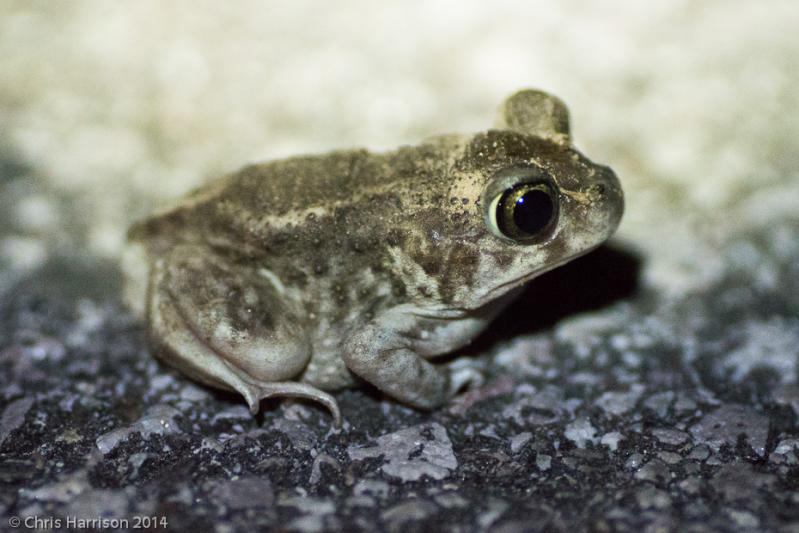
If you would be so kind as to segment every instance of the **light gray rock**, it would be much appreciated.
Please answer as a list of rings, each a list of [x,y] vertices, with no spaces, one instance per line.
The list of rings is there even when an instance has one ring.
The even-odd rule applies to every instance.
[[[684,443],[689,439],[689,435],[686,433],[678,430],[665,428],[652,429],[653,436],[661,443],[676,446]]]
[[[70,500],[64,509],[64,514],[82,520],[90,521],[101,517],[111,519],[121,519],[128,518],[129,512],[129,497],[126,490],[88,489]]]
[[[711,481],[711,485],[727,500],[752,500],[761,489],[773,487],[777,480],[774,475],[757,471],[749,463],[741,462],[735,462],[722,465]]]
[[[644,402],[644,406],[652,410],[660,417],[665,417],[668,412],[669,407],[672,405],[675,399],[675,394],[671,391],[660,392],[647,398]]]
[[[635,469],[639,468],[642,464],[644,460],[644,456],[639,453],[632,453],[625,463],[625,467],[629,469]]]
[[[692,449],[692,450],[688,456],[688,459],[703,461],[707,459],[710,455],[710,451],[709,447],[703,444],[700,444]]]
[[[536,465],[538,469],[542,471],[546,471],[550,469],[551,465],[552,457],[546,454],[538,454],[536,457]]]
[[[795,439],[785,439],[779,442],[777,446],[774,451],[774,453],[781,454],[786,454],[795,450],[799,448],[799,439]]]
[[[407,522],[422,520],[432,515],[437,512],[438,508],[435,504],[429,501],[418,499],[413,499],[401,503],[390,508],[381,515],[382,520],[388,523],[390,531],[400,531]]]
[[[658,453],[658,458],[665,463],[670,465],[679,464],[682,460],[682,456],[676,453],[667,451],[662,451]]]
[[[265,509],[273,506],[275,498],[272,486],[268,479],[256,477],[248,477],[221,482],[212,489],[211,493],[215,501],[230,509]]]
[[[180,429],[174,419],[182,413],[174,408],[166,405],[159,404],[148,409],[144,416],[133,424],[113,430],[97,438],[96,445],[100,452],[105,455],[112,451],[118,444],[125,440],[131,435],[137,432],[141,434],[143,438],[156,434],[160,435],[180,433]]]
[[[733,521],[740,530],[752,530],[757,529],[760,525],[760,520],[752,513],[746,510],[736,509],[727,509],[727,514]]]
[[[596,436],[596,429],[587,418],[581,418],[567,425],[564,433],[565,437],[575,443],[578,448],[584,448],[588,442],[595,443],[599,440]]]
[[[797,365],[799,358],[797,351],[799,344],[799,321],[782,317],[773,317],[766,321],[751,321],[743,325],[743,337],[741,345],[727,355],[721,364],[725,370],[730,370],[732,374],[731,379],[735,382],[739,382],[745,379],[754,368],[771,368],[781,380],[783,384],[794,384],[797,376]]]
[[[481,529],[485,530],[501,518],[510,506],[510,505],[507,501],[496,498],[490,498],[487,507],[478,517],[477,522]]]
[[[70,501],[82,493],[90,488],[88,477],[88,471],[84,470],[80,470],[66,476],[58,481],[43,486],[35,489],[28,489],[24,488],[20,489],[19,494],[21,498],[44,502],[50,502],[65,503]]]
[[[619,442],[626,439],[621,433],[617,432],[611,432],[604,434],[601,438],[600,443],[607,446],[613,452],[617,451]]]
[[[252,416],[248,408],[243,405],[235,405],[214,414],[211,420],[212,425],[223,421],[242,420],[248,420],[252,418]]]
[[[678,487],[682,490],[691,495],[696,494],[700,492],[702,485],[702,480],[698,477],[690,477],[683,480],[678,483]]]
[[[433,498],[438,505],[444,508],[451,509],[456,509],[468,507],[470,504],[469,500],[455,491],[451,491],[435,495]]]
[[[352,460],[359,460],[381,456],[385,462],[380,468],[388,475],[406,481],[415,481],[426,475],[434,479],[444,479],[459,465],[452,449],[452,444],[445,428],[439,424],[431,423],[412,427],[378,437],[374,446],[366,447],[349,446],[348,453]]]
[[[284,496],[279,499],[278,505],[284,507],[292,507],[303,513],[323,514],[329,514],[335,511],[335,505],[331,500],[324,498],[317,498],[305,496]]]
[[[635,478],[640,480],[649,481],[655,483],[662,483],[667,481],[670,479],[671,475],[669,468],[664,462],[659,459],[653,459],[648,462],[639,469],[635,474]]]
[[[324,531],[335,531],[340,530],[339,521],[331,514],[311,514],[299,517],[293,520],[287,525],[286,529],[290,531],[299,531],[303,533],[320,533]]]
[[[280,497],[279,506],[292,507],[305,515],[297,518],[288,524],[288,529],[301,531],[305,533],[318,533],[325,530],[335,530],[335,524],[329,522],[336,508],[334,503],[330,499],[299,496]]]
[[[208,391],[192,383],[185,383],[180,390],[179,398],[184,401],[195,403],[205,401],[211,397]]]
[[[150,456],[146,453],[138,452],[140,453],[135,453],[130,456],[127,461],[131,466],[133,470],[131,474],[131,478],[134,479],[138,476],[138,472],[141,466]]]
[[[712,450],[717,451],[725,444],[734,447],[737,443],[739,437],[743,435],[758,455],[764,456],[769,427],[769,422],[768,418],[748,406],[731,404],[725,405],[706,415],[697,423],[690,428],[691,433],[697,441],[707,444]]]
[[[510,443],[510,449],[512,453],[517,453],[530,441],[532,437],[532,433],[528,432],[523,432],[511,438]]]
[[[631,387],[629,391],[625,392],[605,392],[594,402],[609,415],[615,416],[619,416],[632,410],[636,405],[644,390],[644,385],[636,384]]]
[[[10,435],[24,423],[25,416],[32,406],[34,402],[33,397],[24,397],[10,403],[4,410],[0,422],[0,447]]]
[[[643,509],[649,509],[653,508],[658,509],[663,509],[668,507],[672,504],[672,500],[668,493],[653,486],[645,486],[636,492],[636,499],[639,506]]]

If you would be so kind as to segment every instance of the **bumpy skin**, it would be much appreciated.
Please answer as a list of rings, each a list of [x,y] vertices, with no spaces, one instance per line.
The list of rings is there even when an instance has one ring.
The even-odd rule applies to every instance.
[[[129,232],[130,246],[123,264],[128,277],[127,300],[147,321],[152,342],[162,358],[202,382],[242,393],[254,413],[263,397],[300,396],[323,402],[340,419],[335,400],[325,391],[353,385],[357,375],[398,400],[420,408],[433,408],[444,403],[465,380],[462,374],[453,379],[448,368],[430,361],[470,342],[513,297],[524,282],[593,249],[607,239],[617,227],[624,207],[619,182],[611,170],[591,162],[570,146],[567,109],[557,98],[529,89],[511,96],[502,106],[496,129],[469,136],[452,135],[432,138],[419,145],[377,155],[360,149],[251,165],[198,189],[172,208],[134,225]],[[545,240],[523,245],[501,236],[492,226],[487,207],[495,190],[525,168],[547,174],[556,195],[557,219]]]

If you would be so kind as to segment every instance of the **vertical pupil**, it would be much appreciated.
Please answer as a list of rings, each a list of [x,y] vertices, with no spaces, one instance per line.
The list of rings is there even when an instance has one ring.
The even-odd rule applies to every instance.
[[[517,228],[523,232],[532,235],[537,233],[546,227],[549,223],[555,210],[550,195],[546,192],[540,189],[532,189],[517,198],[513,212],[513,221]]]

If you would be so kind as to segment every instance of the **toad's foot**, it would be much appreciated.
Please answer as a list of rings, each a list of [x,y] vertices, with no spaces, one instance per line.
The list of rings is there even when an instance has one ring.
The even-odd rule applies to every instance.
[[[337,427],[341,427],[342,417],[337,402],[331,395],[305,383],[293,382],[280,382],[276,383],[247,384],[238,390],[245,398],[252,414],[258,414],[261,400],[269,398],[286,397],[302,398],[321,403],[329,410]]]

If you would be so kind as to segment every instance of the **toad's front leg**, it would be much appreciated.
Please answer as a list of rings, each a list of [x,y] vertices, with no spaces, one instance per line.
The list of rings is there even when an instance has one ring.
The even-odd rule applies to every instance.
[[[424,409],[432,409],[444,404],[455,391],[448,368],[433,364],[424,358],[433,354],[419,340],[420,318],[408,311],[394,309],[378,316],[350,337],[345,344],[342,357],[350,370],[388,395],[411,406]]]
[[[306,366],[311,355],[311,348],[301,314],[271,281],[256,270],[232,264],[224,257],[206,247],[197,245],[180,245],[154,263],[151,274],[147,310],[150,336],[162,358],[199,381],[222,388],[236,390],[244,396],[253,413],[257,413],[260,400],[269,397],[301,397],[320,402],[326,406],[340,424],[340,413],[335,400],[328,394],[306,384],[293,381]]]

